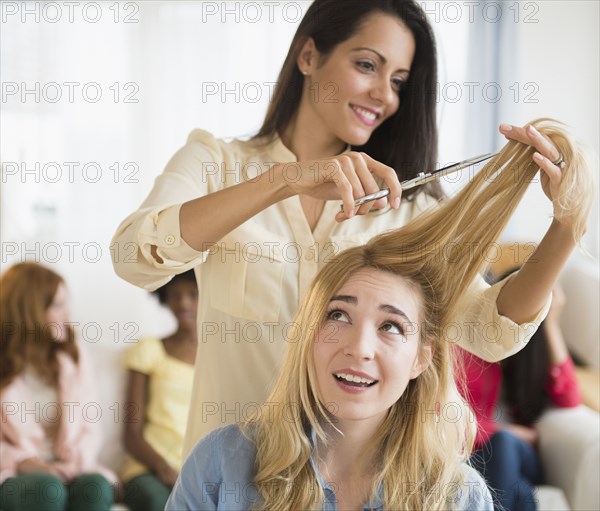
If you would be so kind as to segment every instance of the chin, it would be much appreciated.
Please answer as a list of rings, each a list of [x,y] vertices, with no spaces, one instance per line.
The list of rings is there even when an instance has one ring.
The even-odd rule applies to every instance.
[[[369,419],[379,414],[379,410],[375,411],[373,410],[365,409],[364,403],[349,406],[345,406],[342,404],[336,411],[330,408],[332,420],[335,424],[335,420],[354,421],[360,421]]]
[[[364,145],[368,142],[372,135],[373,131],[356,130],[358,131],[346,134],[348,135],[342,139],[346,142],[346,143],[355,147],[359,147]]]

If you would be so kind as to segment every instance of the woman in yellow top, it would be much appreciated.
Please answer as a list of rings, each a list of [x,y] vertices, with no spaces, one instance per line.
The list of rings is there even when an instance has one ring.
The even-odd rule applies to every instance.
[[[198,324],[204,354],[196,362],[193,396],[184,451],[188,452],[197,440],[219,425],[246,419],[266,399],[268,389],[282,362],[286,343],[296,342],[291,323],[295,311],[320,268],[340,250],[365,243],[382,232],[405,225],[438,200],[439,190],[422,188],[402,194],[400,181],[415,177],[419,171],[435,168],[437,151],[436,104],[436,53],[433,31],[416,0],[346,1],[314,0],[300,24],[281,72],[266,118],[256,137],[248,141],[223,141],[196,129],[185,146],[174,155],[142,206],[122,222],[113,239],[113,260],[116,272],[131,283],[152,291],[179,273],[194,268],[200,289]],[[542,169],[542,186],[555,205],[553,221],[533,258],[514,277],[489,287],[476,278],[462,306],[449,339],[488,361],[499,360],[522,348],[546,314],[554,281],[575,245],[569,219],[555,201],[563,162],[556,146],[531,127],[501,126],[503,135],[536,148],[531,163]],[[390,187],[389,207],[386,198],[354,209],[353,200],[384,187]],[[342,200],[345,213],[338,211]]]
[[[126,408],[128,412],[125,428],[125,444],[128,455],[120,476],[125,483],[125,503],[134,511],[148,511],[163,510],[182,465],[182,447],[191,395],[193,378],[193,367],[197,346],[196,319],[198,291],[193,270],[179,275],[155,292],[158,296],[160,303],[166,305],[175,315],[177,322],[177,331],[165,339],[148,338],[142,340],[128,351],[126,360],[129,376]]]

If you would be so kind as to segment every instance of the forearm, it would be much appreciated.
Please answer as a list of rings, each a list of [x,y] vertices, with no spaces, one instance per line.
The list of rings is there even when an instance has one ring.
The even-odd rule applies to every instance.
[[[277,164],[255,179],[241,183],[196,199],[184,203],[180,210],[180,228],[181,236],[188,245],[198,251],[205,251],[234,229],[261,211],[274,204],[293,195],[292,191],[288,188],[282,176],[282,166]]]
[[[529,259],[522,267],[504,286],[498,296],[497,303],[498,313],[519,324],[526,322],[535,316],[545,304],[560,273],[575,246],[571,229],[554,220],[549,229],[537,248]]]
[[[550,323],[547,320],[543,325],[548,343],[549,359],[551,365],[558,365],[563,363],[567,359],[569,355],[560,326],[558,324]]]
[[[148,467],[153,472],[158,472],[161,466],[167,463],[165,459],[145,440],[141,434],[132,435],[126,439],[126,450],[141,463]]]

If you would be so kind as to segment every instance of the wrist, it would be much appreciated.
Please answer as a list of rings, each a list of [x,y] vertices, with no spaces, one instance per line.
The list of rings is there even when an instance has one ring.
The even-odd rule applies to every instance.
[[[283,200],[296,195],[296,193],[290,186],[286,178],[286,174],[284,170],[286,163],[276,163],[260,177],[266,177],[268,180],[268,184],[271,191],[275,194],[276,202]]]
[[[565,219],[560,220],[554,217],[551,224],[549,230],[554,232],[555,234],[559,236],[566,242],[572,244],[574,247],[576,243],[573,234],[573,229],[571,225],[567,222],[565,222]]]

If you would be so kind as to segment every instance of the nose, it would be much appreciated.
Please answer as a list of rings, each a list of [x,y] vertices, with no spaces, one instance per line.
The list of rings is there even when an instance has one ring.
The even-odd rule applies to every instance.
[[[181,308],[194,308],[196,300],[195,296],[191,293],[183,293],[175,296],[174,302],[175,306]]]
[[[349,334],[345,341],[345,344],[343,349],[344,355],[355,358],[357,360],[373,360],[375,353],[375,344],[376,340],[374,335],[371,330],[364,327],[360,327],[356,326]]]
[[[387,106],[393,105],[399,101],[398,94],[394,89],[391,82],[391,78],[387,76],[380,76],[374,83],[370,93],[371,97],[376,100]]]

